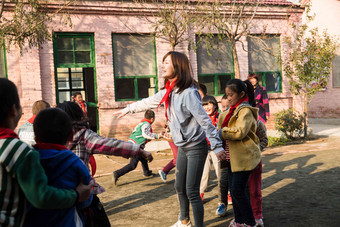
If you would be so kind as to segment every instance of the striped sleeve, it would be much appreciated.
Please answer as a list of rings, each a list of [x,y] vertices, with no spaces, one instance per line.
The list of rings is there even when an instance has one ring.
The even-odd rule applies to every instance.
[[[18,166],[23,160],[28,153],[32,150],[28,145],[17,139],[5,139],[0,141],[0,145],[1,149],[0,152],[1,156],[0,157],[0,161],[1,165],[5,167],[6,171],[13,177],[15,176],[15,173]]]
[[[90,153],[95,154],[101,154],[110,155],[121,156],[126,158],[133,157],[139,157],[140,153],[140,146],[137,144],[132,143],[112,138],[106,138],[99,135],[91,130],[86,130],[84,138],[86,149],[90,151]]]
[[[142,125],[141,132],[142,130],[142,136],[147,139],[157,139],[158,137],[159,136],[155,133],[152,133],[151,130],[151,125],[147,123],[147,124]]]
[[[268,95],[265,89],[266,88],[263,88],[262,95],[263,105],[264,103],[265,114],[268,120],[269,115],[270,117],[269,106],[269,100]]]

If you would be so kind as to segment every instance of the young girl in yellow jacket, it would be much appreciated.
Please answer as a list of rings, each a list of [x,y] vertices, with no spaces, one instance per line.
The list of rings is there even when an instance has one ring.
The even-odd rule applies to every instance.
[[[224,143],[226,152],[217,156],[222,160],[227,160],[225,163],[229,173],[229,182],[233,205],[234,215],[235,219],[230,224],[231,227],[238,226],[254,226],[256,225],[251,206],[250,201],[246,193],[246,189],[250,173],[259,164],[261,155],[260,151],[258,138],[255,133],[256,133],[258,114],[258,109],[253,107],[255,104],[253,86],[248,82],[244,82],[238,79],[233,79],[228,82],[225,89],[225,92],[230,104],[230,108],[219,116],[218,124],[219,134]]]

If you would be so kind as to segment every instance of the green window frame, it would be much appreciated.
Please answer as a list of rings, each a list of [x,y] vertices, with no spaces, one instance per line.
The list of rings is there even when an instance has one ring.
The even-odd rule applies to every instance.
[[[157,69],[156,48],[154,35],[146,34],[130,34],[114,33],[112,36],[113,59],[115,92],[115,101],[128,101],[139,100],[150,96],[154,94],[158,91],[158,76]]]
[[[94,72],[94,89],[96,91],[95,64],[94,34],[90,33],[55,33],[53,37],[54,60],[55,68],[56,94],[56,98],[57,104],[63,101],[69,101],[72,94],[77,91],[81,92],[86,100],[85,91],[86,90],[85,83],[85,75],[86,68],[93,68]],[[95,93],[95,100],[97,100],[96,92]]]
[[[264,36],[257,35],[253,35],[247,38],[248,44],[248,56],[249,74],[256,73],[258,77],[259,84],[265,87],[268,93],[282,93],[282,76],[281,55],[280,36],[278,35],[268,34]]]
[[[7,66],[6,51],[5,44],[3,41],[2,44],[0,46],[0,78],[7,78]]]
[[[209,95],[220,96],[225,94],[225,86],[227,82],[235,77],[233,56],[230,42],[229,42],[224,38],[216,34],[210,37],[206,35],[196,36],[197,53],[197,60],[198,82],[205,85],[207,88],[207,92]]]

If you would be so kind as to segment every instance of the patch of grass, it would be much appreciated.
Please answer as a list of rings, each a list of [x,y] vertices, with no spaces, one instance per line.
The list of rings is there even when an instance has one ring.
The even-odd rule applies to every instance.
[[[281,146],[283,146],[291,143],[293,141],[284,137],[274,137],[268,136],[268,147]]]

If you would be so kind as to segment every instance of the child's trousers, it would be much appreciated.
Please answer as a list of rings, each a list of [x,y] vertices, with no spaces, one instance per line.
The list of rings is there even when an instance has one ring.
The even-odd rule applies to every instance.
[[[209,150],[208,153],[204,166],[204,168],[200,185],[200,193],[204,193],[206,190],[208,186],[209,177],[210,173],[211,163],[212,161],[215,171],[218,181],[220,178],[220,166],[219,161],[214,151]]]
[[[262,161],[260,161],[260,162],[250,175],[248,183],[248,185],[250,196],[250,200],[253,212],[255,219],[261,219],[263,218],[262,213],[262,193],[261,189],[262,185]]]
[[[166,175],[167,174],[169,173],[171,169],[173,169],[176,165],[177,158],[178,148],[173,142],[169,142],[169,144],[171,148],[174,158],[174,159],[169,162],[163,169],[163,171]]]
[[[129,172],[133,170],[137,167],[139,161],[140,161],[142,165],[143,171],[144,176],[148,176],[149,174],[149,170],[148,161],[142,157],[137,157],[139,158],[130,158],[130,163],[120,169],[116,170],[115,172],[116,172],[118,177],[122,176]]]

